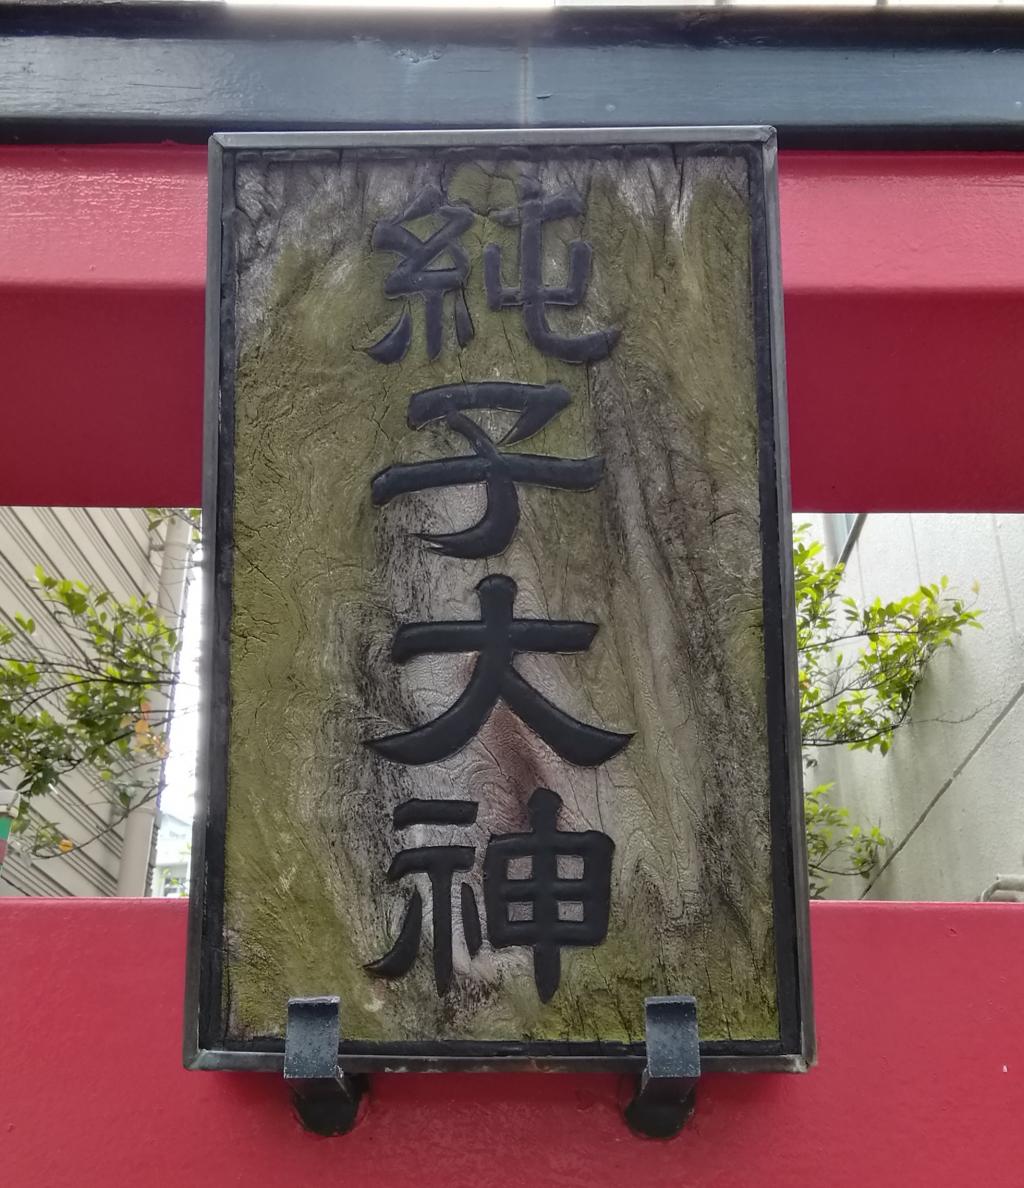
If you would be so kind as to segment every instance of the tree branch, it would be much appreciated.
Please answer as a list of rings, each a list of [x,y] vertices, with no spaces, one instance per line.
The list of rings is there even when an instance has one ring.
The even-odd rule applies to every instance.
[[[49,854],[38,851],[33,851],[33,857],[42,860],[47,860],[64,857],[71,853],[81,850],[95,841],[118,828],[131,813],[158,796],[159,786],[156,786],[137,802],[126,808],[114,822],[93,834],[92,836],[65,849]]]

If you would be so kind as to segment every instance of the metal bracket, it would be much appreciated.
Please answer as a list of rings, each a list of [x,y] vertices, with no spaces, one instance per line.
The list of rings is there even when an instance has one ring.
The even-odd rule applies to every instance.
[[[338,997],[294,998],[289,1000],[285,1041],[284,1076],[292,1090],[294,1108],[304,1128],[319,1135],[331,1136],[348,1133],[355,1124],[361,1099],[367,1087],[367,1078],[344,1073],[338,1062],[340,1035],[340,1002]]]
[[[647,1065],[641,1076],[636,1094],[624,1111],[625,1121],[634,1132],[646,1137],[667,1139],[677,1135],[694,1112],[697,1083],[701,1073],[696,1000],[691,996],[648,997],[645,1006]]]

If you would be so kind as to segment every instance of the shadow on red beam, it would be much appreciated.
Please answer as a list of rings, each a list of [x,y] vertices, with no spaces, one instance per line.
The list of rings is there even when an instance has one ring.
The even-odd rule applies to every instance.
[[[1024,476],[1017,445],[1024,439],[1024,338],[1019,329],[1024,311],[1024,157],[1007,154],[794,154],[783,155],[780,168],[794,506],[803,510],[871,511],[890,510],[1024,511]],[[202,304],[205,181],[202,150],[177,146],[93,147],[0,149],[4,258],[0,263],[5,429],[13,443],[0,474],[0,504],[196,505],[201,492]]]
[[[0,505],[197,506],[200,500],[204,313],[201,292],[181,287],[25,288],[0,288],[5,461],[0,471]]]
[[[1024,419],[1024,290],[1010,294],[914,292],[799,294],[786,297],[787,350],[793,502],[797,509],[812,511],[1024,511],[1024,467],[1021,463]]]

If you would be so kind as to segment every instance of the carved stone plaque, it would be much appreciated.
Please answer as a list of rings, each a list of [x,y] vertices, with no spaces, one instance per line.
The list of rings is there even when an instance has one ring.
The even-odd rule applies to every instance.
[[[221,137],[213,143],[206,527],[210,537],[204,816],[197,831],[189,1060],[200,1067],[251,1067],[279,1062],[289,997],[340,995],[344,1061],[349,1068],[508,1060],[619,1065],[642,1059],[645,997],[681,993],[696,997],[704,1061],[724,1067],[799,1067],[810,1051],[799,810],[773,139],[764,129]]]

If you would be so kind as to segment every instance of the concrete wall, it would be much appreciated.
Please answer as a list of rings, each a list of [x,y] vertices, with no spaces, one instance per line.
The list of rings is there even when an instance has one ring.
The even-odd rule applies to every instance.
[[[869,886],[858,880],[834,880],[833,895],[883,899],[974,900],[1000,875],[1024,871],[1024,541],[1024,515],[918,514],[870,514],[850,555],[843,590],[860,600],[901,596],[946,574],[952,589],[982,609],[983,631],[968,630],[952,648],[936,654],[916,694],[910,720],[898,733],[889,756],[837,749],[821,750],[813,781],[837,780],[833,801],[848,806],[854,819],[878,825],[895,840],[884,870]],[[814,517],[816,532],[823,532],[823,518]],[[976,596],[969,589],[975,580],[980,585]]]
[[[75,643],[36,595],[32,574],[37,563],[54,576],[81,580],[120,599],[144,595],[158,604],[170,622],[180,612],[188,529],[174,520],[151,532],[145,509],[0,507],[0,621],[10,624],[16,611],[33,616],[38,626],[32,641],[51,653],[74,654]],[[0,896],[40,896],[144,894],[155,807],[147,804],[114,829],[106,828],[121,815],[112,803],[108,787],[82,770],[63,776],[51,794],[34,800],[33,807],[43,819],[56,823],[67,838],[81,846],[62,856],[33,856],[13,839],[0,872]],[[16,785],[15,774],[3,777],[8,786]]]

